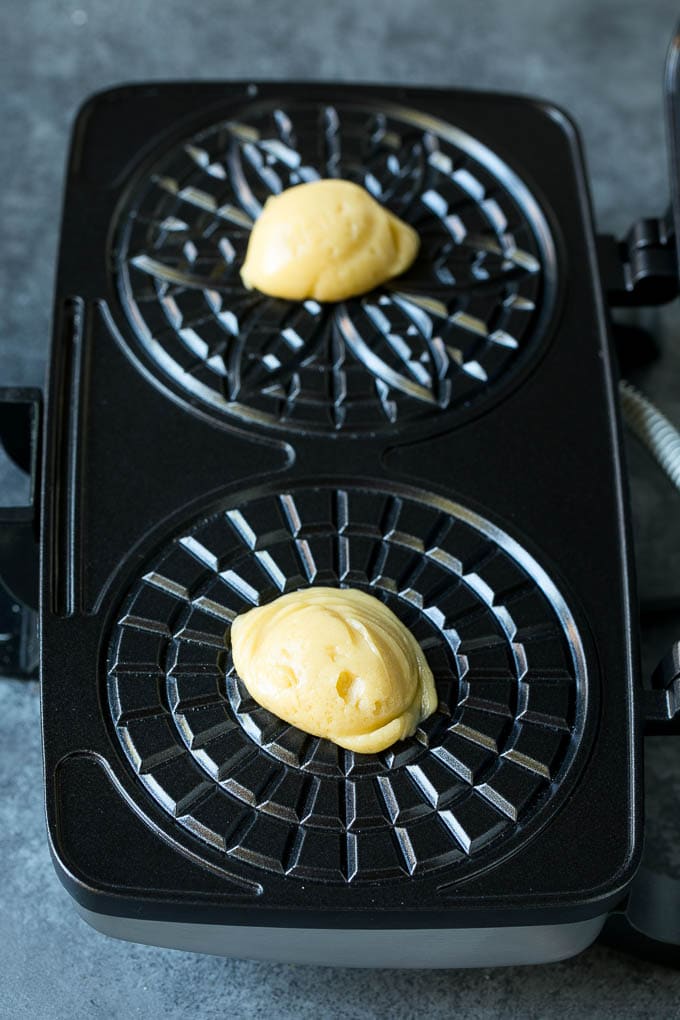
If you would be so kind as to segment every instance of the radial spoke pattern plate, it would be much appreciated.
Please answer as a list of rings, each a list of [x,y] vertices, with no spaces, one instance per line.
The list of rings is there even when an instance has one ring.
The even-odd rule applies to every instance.
[[[531,194],[509,167],[480,143],[448,123],[399,107],[293,101],[283,106],[262,102],[244,108],[237,118],[215,124],[160,156],[152,171],[138,185],[120,218],[115,261],[120,296],[137,345],[166,382],[219,413],[250,422],[318,432],[377,430],[471,404],[521,365],[537,348],[554,304],[555,250],[545,219]],[[421,236],[420,256],[407,274],[362,298],[336,304],[288,302],[245,290],[239,275],[252,225],[269,196],[295,184],[335,175],[363,184],[377,199],[416,228]]]
[[[182,532],[149,564],[131,590],[115,626],[109,647],[108,701],[117,739],[145,791],[182,826],[227,859],[288,876],[344,883],[422,875],[445,866],[454,873],[485,850],[544,815],[578,748],[587,694],[585,656],[571,614],[552,582],[520,546],[490,523],[440,497],[408,491],[355,487],[304,487],[237,498],[227,508]],[[228,645],[233,616],[286,592],[312,584],[359,587],[380,597],[412,631],[423,647],[436,679],[440,707],[412,737],[377,755],[357,755],[304,733],[256,705],[234,672]]]

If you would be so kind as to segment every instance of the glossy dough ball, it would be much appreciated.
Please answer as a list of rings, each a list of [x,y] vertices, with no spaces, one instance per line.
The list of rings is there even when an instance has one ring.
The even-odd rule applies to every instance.
[[[284,720],[311,734],[326,738],[347,749],[367,753],[377,752],[414,733],[417,725],[437,708],[437,697],[432,674],[418,642],[392,611],[376,598],[358,590],[317,587],[287,594],[264,606],[252,609],[234,620],[231,631],[232,652],[236,670],[252,697],[260,704]]]
[[[294,186],[269,199],[253,228],[241,274],[244,284],[270,295],[291,300],[315,299],[321,302],[333,302],[364,293],[405,271],[416,257],[420,245],[417,232],[387,210],[360,185],[337,179],[327,179]]]

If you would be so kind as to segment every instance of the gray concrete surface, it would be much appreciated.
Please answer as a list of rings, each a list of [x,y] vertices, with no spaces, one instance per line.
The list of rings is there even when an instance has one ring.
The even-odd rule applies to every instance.
[[[89,92],[126,80],[196,77],[330,78],[473,86],[540,94],[566,107],[582,126],[600,228],[621,231],[633,217],[660,211],[666,202],[667,180],[660,87],[664,50],[678,8],[669,0],[553,0],[549,1],[341,0],[335,2],[248,0],[115,0],[25,0],[0,4],[0,381],[40,385],[45,361],[62,175],[69,129],[76,107]],[[572,962],[540,968],[444,973],[354,972],[226,961],[115,943],[89,930],[76,917],[50,866],[43,825],[37,684],[0,680],[0,1012],[1,1018],[170,1017],[446,1017],[680,1017],[680,974],[596,947]],[[631,445],[630,462],[641,589],[650,598],[680,591],[680,501],[638,448]],[[657,739],[648,754],[649,840],[658,863],[680,876],[680,748]],[[680,421],[680,329],[677,308],[645,316],[665,346],[665,357],[637,380]],[[0,469],[0,488],[9,491],[10,477]],[[645,657],[651,662],[658,649],[649,645]]]

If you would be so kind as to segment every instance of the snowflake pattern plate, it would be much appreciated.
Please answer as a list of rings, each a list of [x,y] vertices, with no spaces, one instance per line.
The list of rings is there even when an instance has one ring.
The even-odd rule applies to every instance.
[[[588,697],[585,656],[575,623],[560,593],[538,564],[502,530],[456,504],[418,490],[380,489],[355,484],[340,488],[322,484],[240,494],[218,512],[178,534],[136,580],[117,619],[109,646],[107,699],[120,748],[148,795],[201,844],[233,867],[236,862],[293,878],[345,883],[416,877],[447,867],[447,879],[484,861],[485,850],[523,836],[538,818],[546,819],[579,747]],[[309,584],[356,586],[381,598],[413,632],[425,652],[438,685],[439,708],[412,737],[377,755],[357,755],[296,729],[255,704],[234,672],[229,650],[229,626],[237,613]]]
[[[132,328],[133,346],[166,385],[217,414],[255,424],[321,433],[365,434],[450,411],[461,412],[517,372],[538,349],[555,304],[556,266],[553,238],[538,204],[514,172],[488,148],[452,125],[407,108],[295,100],[282,105],[261,101],[244,108],[233,119],[212,125],[160,156],[123,208],[117,232],[115,266],[121,303]],[[268,196],[290,186],[322,177],[342,177],[362,184],[379,201],[419,230],[421,253],[407,274],[366,295],[336,304],[283,301],[244,289],[239,274],[252,226]]]

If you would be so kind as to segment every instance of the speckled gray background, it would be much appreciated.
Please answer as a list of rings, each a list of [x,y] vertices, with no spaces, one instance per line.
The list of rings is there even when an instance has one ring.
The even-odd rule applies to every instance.
[[[89,92],[126,80],[208,77],[318,78],[474,86],[540,94],[567,108],[582,126],[600,229],[623,231],[635,216],[658,213],[666,203],[666,169],[661,100],[661,70],[667,39],[678,11],[672,0],[512,0],[338,0],[333,4],[309,0],[74,0],[0,0],[0,381],[41,385],[46,351],[62,173],[70,124],[78,104]],[[450,1017],[680,1017],[680,974],[595,947],[572,962],[540,968],[447,972],[356,972],[228,961],[133,946],[104,939],[78,921],[51,868],[43,829],[38,686],[0,679],[0,1014],[3,1018],[180,1017]],[[680,499],[633,445],[630,460],[641,590],[648,597],[680,593]],[[650,844],[658,862],[680,876],[680,746],[657,739],[649,752]],[[664,343],[665,357],[637,380],[680,421],[680,324],[676,307],[644,317]],[[0,493],[9,493],[11,476],[0,467]],[[651,662],[657,650],[650,644],[645,657]]]

